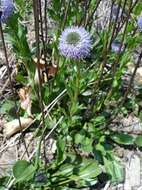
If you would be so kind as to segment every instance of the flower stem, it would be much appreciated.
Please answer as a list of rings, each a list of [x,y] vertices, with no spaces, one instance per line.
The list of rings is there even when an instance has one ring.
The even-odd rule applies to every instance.
[[[78,62],[76,63],[77,71],[76,82],[76,86],[75,97],[74,97],[76,102],[77,102],[80,91],[80,62]]]
[[[74,96],[72,102],[71,117],[77,110],[78,97],[80,93],[80,62],[76,62],[77,73],[76,74],[75,83],[74,92]]]

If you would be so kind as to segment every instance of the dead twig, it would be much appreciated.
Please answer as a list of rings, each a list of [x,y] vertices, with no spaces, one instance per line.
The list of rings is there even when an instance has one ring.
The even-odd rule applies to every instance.
[[[10,79],[8,78],[0,91],[0,96],[1,96],[9,84],[10,83]],[[12,80],[16,72],[16,68],[12,71],[11,76]]]

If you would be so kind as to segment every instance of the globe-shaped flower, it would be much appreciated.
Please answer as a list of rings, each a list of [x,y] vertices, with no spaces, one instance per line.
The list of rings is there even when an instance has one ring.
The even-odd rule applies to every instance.
[[[119,18],[117,18],[118,20],[119,21],[120,21],[122,12],[122,8],[117,5],[113,5],[112,10],[112,20],[115,21],[116,19],[117,16]],[[117,14],[118,14],[119,15],[117,15]]]
[[[139,28],[142,33],[142,16],[140,16],[139,18],[138,16],[137,23]]]
[[[12,0],[1,0],[1,8],[2,12],[1,19],[0,20],[4,23],[6,23],[10,16],[13,14],[14,10],[14,5]]]
[[[111,48],[112,52],[119,53],[119,50],[121,54],[124,50],[125,46],[124,45],[120,45],[122,44],[118,41],[113,41],[111,45]],[[120,50],[120,48],[121,48],[121,49]]]
[[[59,50],[62,55],[68,58],[75,59],[81,59],[87,57],[89,55],[91,48],[92,42],[90,34],[82,27],[72,26],[74,27],[67,28],[63,31],[60,37],[59,42]]]

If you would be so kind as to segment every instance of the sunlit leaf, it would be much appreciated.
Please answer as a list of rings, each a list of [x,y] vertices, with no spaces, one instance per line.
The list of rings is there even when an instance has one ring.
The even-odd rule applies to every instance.
[[[24,160],[19,160],[21,161],[17,161],[13,167],[13,174],[16,179],[16,182],[19,182],[28,181],[32,179],[34,175],[35,169],[35,167],[28,162]]]
[[[112,140],[114,140],[116,143],[121,144],[128,145],[132,145],[134,142],[134,138],[130,135],[122,133],[117,133],[115,134],[114,134],[110,136]]]
[[[138,147],[142,147],[142,135],[141,135],[137,137],[136,136],[135,143]]]
[[[113,182],[122,182],[124,178],[124,170],[120,163],[119,162],[115,160],[111,160],[107,159],[104,157],[104,163],[106,171],[106,173],[110,175],[112,183]]]

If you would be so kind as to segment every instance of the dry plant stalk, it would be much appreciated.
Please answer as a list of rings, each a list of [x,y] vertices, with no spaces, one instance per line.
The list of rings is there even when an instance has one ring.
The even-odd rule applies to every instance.
[[[26,86],[28,87],[24,87],[19,90],[18,94],[20,98],[21,108],[27,112],[28,116],[32,116],[31,109],[31,97],[30,99],[31,91],[31,86]]]
[[[58,68],[56,64],[46,66],[45,61],[42,59],[39,60],[39,64],[36,63],[38,62],[37,58],[34,58],[34,63],[35,63],[37,67],[39,67],[40,71],[40,72],[42,83],[47,82],[49,78],[55,77],[56,74],[58,70]],[[38,68],[36,68],[35,77],[34,79],[35,83],[35,84],[39,84],[38,69]],[[46,72],[47,69],[47,74]]]
[[[8,138],[15,134],[15,133],[20,132],[20,131],[25,129],[29,127],[34,121],[34,119],[30,117],[28,118],[21,117],[20,119],[21,125],[20,124],[18,119],[14,119],[13,121],[8,122],[4,124],[4,135]]]

